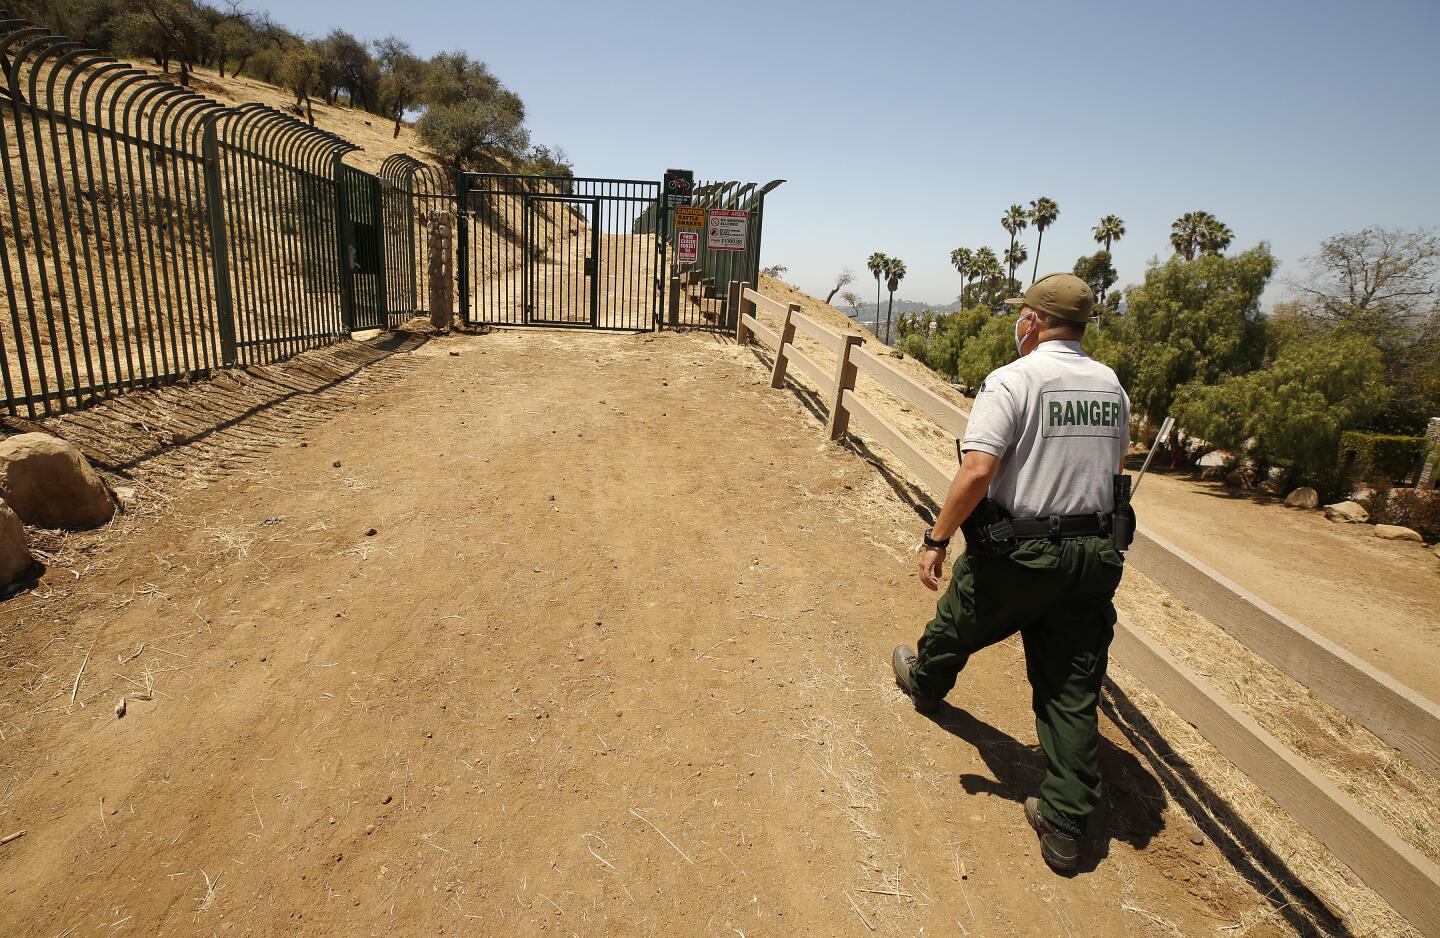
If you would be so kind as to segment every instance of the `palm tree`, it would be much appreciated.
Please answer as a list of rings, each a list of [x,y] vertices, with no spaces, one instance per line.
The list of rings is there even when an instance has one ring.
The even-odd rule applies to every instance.
[[[875,278],[877,286],[877,295],[876,310],[878,331],[878,309],[880,300],[881,280],[886,268],[888,261],[887,257],[881,252],[875,252],[867,259],[866,266]]]
[[[1201,253],[1213,255],[1218,255],[1226,249],[1234,239],[1234,233],[1229,227],[1207,212],[1202,220],[1198,234],[1197,245]]]
[[[893,307],[893,296],[907,272],[904,262],[897,258],[886,258],[885,274],[887,279],[886,285],[889,292],[889,297],[887,308],[885,343],[890,345],[890,326]]]
[[[1022,265],[1028,258],[1028,252],[1023,243],[1016,242],[1006,251],[1004,259],[1009,271],[1006,284],[1006,292],[1010,290],[1010,285],[1014,280],[1013,273],[1016,268]]]
[[[994,251],[989,246],[978,249],[975,253],[973,271],[975,279],[983,284],[1004,273],[1004,269]]]
[[[1121,240],[1126,232],[1125,222],[1114,214],[1108,214],[1100,219],[1099,224],[1092,229],[1094,239],[1097,243],[1102,244],[1107,252],[1111,251],[1112,242]]]
[[[962,306],[964,291],[973,275],[974,256],[972,251],[968,248],[961,247],[953,250],[950,255],[950,261],[962,278]]]
[[[1210,214],[1206,212],[1187,212],[1172,223],[1170,238],[1170,242],[1176,253],[1182,256],[1188,261],[1193,260],[1198,247],[1200,232],[1204,224],[1204,218]]]
[[[1029,215],[1020,204],[1012,204],[1001,217],[1001,225],[1010,235],[1010,246],[1012,250],[1016,242],[1017,233],[1024,230],[1029,225]],[[1008,274],[1013,278],[1013,266]]]
[[[1045,196],[1031,201],[1029,214],[1030,220],[1039,234],[1035,259],[1035,266],[1032,272],[1032,284],[1038,275],[1038,267],[1044,231],[1054,223],[1058,218],[1059,211],[1058,204]]]

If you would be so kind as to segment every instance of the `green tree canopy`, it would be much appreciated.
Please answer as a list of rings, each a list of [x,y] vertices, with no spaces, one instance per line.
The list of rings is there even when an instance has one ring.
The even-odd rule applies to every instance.
[[[960,349],[956,358],[956,373],[963,382],[976,388],[991,371],[1016,359],[1017,355],[1014,345],[1014,322],[1007,317],[987,317],[980,331]]]
[[[1307,334],[1284,341],[1273,358],[1258,369],[1247,374],[1228,377],[1210,386],[1192,382],[1179,390],[1175,405],[1177,422],[1215,445],[1236,451],[1247,450],[1261,464],[1277,463],[1300,475],[1327,470],[1334,462],[1341,431],[1369,422],[1384,406],[1387,396],[1380,354],[1370,341],[1360,335],[1323,335]]]
[[[1267,244],[1263,243],[1234,257],[1202,255],[1192,262],[1175,255],[1164,263],[1152,263],[1142,284],[1127,289],[1128,313],[1088,342],[1097,358],[1112,366],[1128,390],[1135,411],[1158,425],[1170,411],[1176,388],[1189,383],[1214,384],[1226,377],[1249,372],[1261,364],[1265,350],[1266,320],[1260,310],[1259,300],[1275,269],[1275,261]]]

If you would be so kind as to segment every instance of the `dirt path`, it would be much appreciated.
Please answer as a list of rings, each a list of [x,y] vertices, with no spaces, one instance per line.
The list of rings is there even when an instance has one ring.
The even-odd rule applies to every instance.
[[[1303,512],[1238,496],[1218,483],[1201,483],[1159,475],[1147,479],[1136,502],[1143,524],[1285,612],[1418,691],[1440,701],[1440,563],[1418,543],[1381,541],[1370,525],[1340,525],[1327,521],[1320,512]]]
[[[871,465],[816,436],[813,420],[792,395],[769,392],[751,353],[700,335],[641,337],[518,332],[429,342],[390,386],[356,400],[352,411],[203,486],[179,490],[160,516],[122,521],[124,540],[76,541],[86,588],[63,600],[24,596],[4,608],[0,827],[29,833],[0,849],[0,933],[457,934],[992,935],[1197,934],[1260,917],[1247,935],[1289,934],[1286,924],[1210,843],[1198,844],[1147,764],[1109,722],[1102,757],[1109,787],[1080,876],[1062,880],[1044,868],[1017,803],[1040,779],[1020,649],[1004,646],[976,659],[949,709],[933,722],[914,713],[893,688],[885,664],[892,644],[915,637],[934,602],[909,574],[918,521]],[[114,701],[153,682],[155,694],[117,721]]]

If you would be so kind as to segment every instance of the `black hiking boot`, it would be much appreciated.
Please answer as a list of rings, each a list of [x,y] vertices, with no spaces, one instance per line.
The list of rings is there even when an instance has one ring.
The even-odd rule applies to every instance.
[[[915,693],[911,679],[911,670],[917,659],[916,652],[906,645],[898,645],[892,653],[892,665],[897,685],[910,698],[916,710],[924,714],[932,713],[939,708],[941,700],[922,696]]]
[[[1039,837],[1043,860],[1056,872],[1067,873],[1075,870],[1078,862],[1078,842],[1075,838],[1057,829],[1041,814],[1039,798],[1033,796],[1026,799],[1024,806],[1025,817]]]

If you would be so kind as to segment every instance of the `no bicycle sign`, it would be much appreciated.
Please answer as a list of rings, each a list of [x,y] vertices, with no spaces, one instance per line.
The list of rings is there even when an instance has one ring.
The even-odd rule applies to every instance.
[[[709,250],[746,251],[748,226],[748,212],[735,210],[711,210],[708,214],[708,234],[707,241]]]

